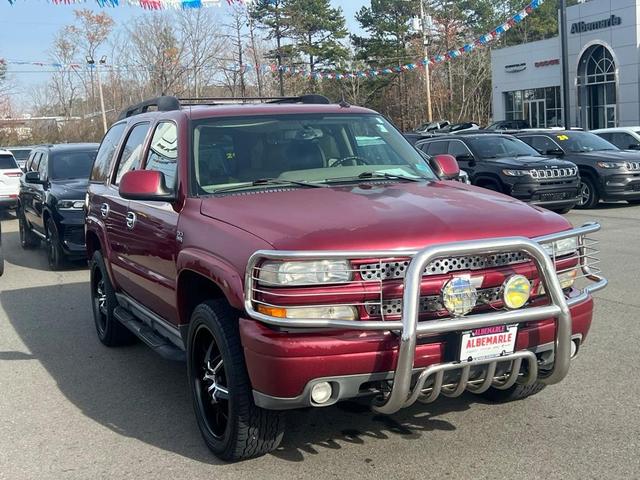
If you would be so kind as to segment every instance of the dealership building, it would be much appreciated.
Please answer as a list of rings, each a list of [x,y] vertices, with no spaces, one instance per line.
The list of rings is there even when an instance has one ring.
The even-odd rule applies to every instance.
[[[570,102],[569,118],[571,125],[591,129],[619,126],[640,126],[640,0],[590,0],[568,8],[567,13],[569,90]],[[526,119],[533,128],[563,126],[561,42],[559,37],[493,50],[492,55],[493,114],[494,120]]]

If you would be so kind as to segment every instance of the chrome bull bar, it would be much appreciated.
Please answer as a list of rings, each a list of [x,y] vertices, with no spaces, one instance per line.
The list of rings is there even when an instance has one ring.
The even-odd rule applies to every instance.
[[[590,270],[586,257],[581,256],[580,266],[585,277],[594,282],[583,289],[579,295],[566,299],[558,278],[553,261],[541,245],[574,236],[582,239],[584,235],[598,231],[601,227],[596,223],[590,223],[578,228],[532,239],[521,237],[498,238],[459,242],[431,246],[419,251],[397,250],[369,251],[258,251],[249,259],[245,279],[245,309],[250,317],[267,324],[286,329],[340,329],[393,331],[399,335],[399,350],[390,393],[372,406],[375,411],[385,414],[392,414],[421,398],[424,384],[432,374],[437,382],[446,369],[462,368],[462,375],[468,374],[470,367],[486,363],[491,370],[493,362],[513,359],[512,371],[507,382],[517,381],[522,360],[528,360],[529,367],[525,382],[538,380],[548,384],[558,383],[567,375],[570,364],[572,322],[569,307],[587,299],[590,294],[605,287],[608,281]],[[356,259],[400,256],[412,257],[404,279],[403,305],[401,321],[370,321],[327,319],[295,319],[274,317],[256,311],[253,300],[254,272],[260,262],[266,260]],[[418,323],[421,281],[425,267],[435,259],[459,255],[496,254],[516,251],[523,252],[534,261],[550,304],[516,310],[474,314],[460,318],[445,318]],[[523,351],[485,362],[477,361],[435,365],[422,371],[412,389],[413,368],[417,336],[467,330],[506,324],[542,320],[556,317],[553,367],[543,372],[538,371],[534,353]],[[445,387],[444,394],[452,395],[469,387],[467,380],[460,382],[450,393]],[[441,390],[433,388],[430,395],[437,396]],[[579,250],[586,248],[581,240]]]

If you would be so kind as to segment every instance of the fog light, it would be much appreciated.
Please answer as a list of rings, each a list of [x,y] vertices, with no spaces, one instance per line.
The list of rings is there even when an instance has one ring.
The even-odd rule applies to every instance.
[[[507,280],[503,285],[503,300],[508,309],[517,309],[521,308],[526,304],[530,297],[531,291],[531,286],[529,280],[525,277],[521,275],[514,275]]]
[[[314,403],[319,404],[323,404],[330,400],[332,393],[332,385],[328,382],[321,382],[314,385],[311,390],[311,398]]]
[[[575,357],[578,351],[578,341],[576,340],[572,340],[571,345],[570,353],[570,357],[573,358]]]
[[[464,276],[457,276],[448,281],[443,288],[441,296],[442,303],[445,307],[453,316],[458,317],[464,316],[472,310],[476,305],[478,297],[476,288],[472,285],[470,275]]]

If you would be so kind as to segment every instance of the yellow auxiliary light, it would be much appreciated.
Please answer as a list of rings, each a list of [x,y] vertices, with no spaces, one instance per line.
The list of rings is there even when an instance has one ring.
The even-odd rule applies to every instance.
[[[471,279],[469,275],[463,275],[454,277],[446,283],[442,290],[441,297],[442,302],[446,309],[455,317],[460,317],[465,315],[473,310],[477,303],[478,295],[476,288],[472,284]]]
[[[514,275],[507,279],[503,285],[503,301],[507,308],[512,309],[518,309],[523,307],[529,300],[531,293],[531,285],[528,279],[522,275]]]

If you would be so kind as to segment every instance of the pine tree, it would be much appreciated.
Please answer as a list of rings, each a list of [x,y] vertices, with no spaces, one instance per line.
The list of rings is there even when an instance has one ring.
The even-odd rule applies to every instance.
[[[291,34],[295,41],[294,51],[307,59],[308,68],[311,73],[324,67],[334,67],[338,63],[346,59],[349,53],[347,49],[339,40],[346,38],[348,33],[341,8],[332,8],[329,0],[292,0],[288,3],[291,14]]]

